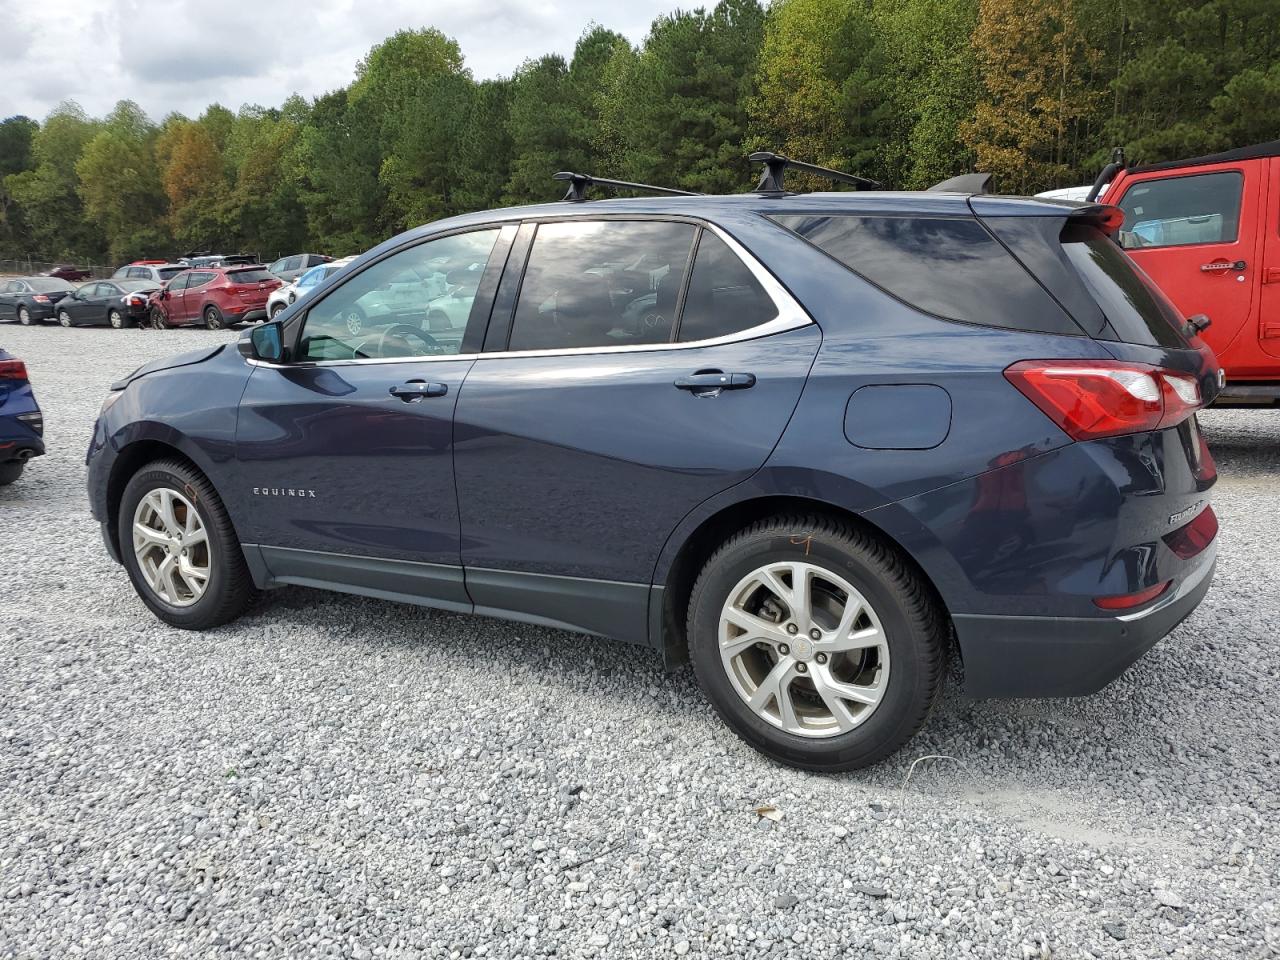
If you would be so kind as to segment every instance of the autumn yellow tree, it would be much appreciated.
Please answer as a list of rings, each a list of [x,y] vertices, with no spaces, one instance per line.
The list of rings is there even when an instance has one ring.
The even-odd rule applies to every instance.
[[[156,153],[164,160],[161,177],[165,193],[169,201],[169,221],[174,235],[181,246],[198,247],[212,246],[227,241],[235,226],[226,222],[231,213],[228,208],[229,188],[224,175],[222,156],[212,133],[200,122],[179,122],[168,127],[161,136]]]
[[[1076,127],[1088,121],[1097,106],[1101,91],[1088,85],[1089,69],[1101,55],[1089,45],[1079,20],[1077,0],[1042,0],[1036,4],[1017,0],[980,0],[978,21],[971,38],[978,62],[981,88],[973,119],[962,126],[961,139],[976,153],[977,169],[995,174],[999,191],[1027,193],[1053,185],[1069,175]]]

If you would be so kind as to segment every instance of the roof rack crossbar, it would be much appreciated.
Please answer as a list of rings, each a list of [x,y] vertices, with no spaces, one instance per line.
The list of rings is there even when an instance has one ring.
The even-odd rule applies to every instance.
[[[637,190],[668,195],[691,196],[702,195],[695,192],[647,184],[604,178],[594,177],[590,175],[566,171],[554,173],[554,180],[569,181],[569,188],[562,200],[570,202],[581,202],[587,199],[586,193],[588,188],[595,185],[624,189]]]
[[[851,184],[858,190],[870,190],[879,189],[883,186],[878,181],[796,160],[768,151],[757,151],[749,155],[749,161],[762,163],[764,168],[755,192],[780,194],[787,192],[783,184],[785,170],[790,169],[839,182]]]

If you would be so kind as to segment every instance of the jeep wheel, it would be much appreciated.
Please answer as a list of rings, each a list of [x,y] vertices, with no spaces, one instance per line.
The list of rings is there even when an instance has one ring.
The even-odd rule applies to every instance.
[[[870,766],[897,750],[921,728],[940,689],[945,645],[943,619],[927,587],[897,553],[861,531],[818,517],[779,517],[757,523],[729,540],[707,561],[690,597],[688,628],[691,659],[697,679],[722,719],[754,748],[779,761],[811,770],[831,771]]]
[[[117,528],[123,561],[139,598],[163,621],[179,628],[201,630],[224,624],[239,617],[254,599],[255,590],[228,515],[211,483],[201,473],[178,461],[159,461],[143,467],[127,484],[119,506]]]

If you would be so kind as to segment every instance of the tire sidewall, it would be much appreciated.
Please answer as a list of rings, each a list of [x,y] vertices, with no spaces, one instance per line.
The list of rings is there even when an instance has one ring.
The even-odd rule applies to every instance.
[[[226,588],[230,557],[229,551],[237,546],[227,543],[218,533],[218,526],[198,480],[193,474],[176,466],[158,464],[145,467],[130,479],[120,501],[117,524],[122,561],[139,597],[161,619],[176,626],[195,629],[210,609],[216,609]],[[210,555],[210,577],[203,596],[196,603],[183,607],[174,606],[163,601],[146,582],[133,549],[132,525],[137,504],[151,491],[165,487],[178,491],[194,505],[207,535]]]
[[[716,556],[691,597],[689,652],[697,675],[718,713],[733,730],[764,753],[787,763],[818,770],[870,765],[893,751],[916,730],[923,700],[932,699],[925,667],[930,658],[929,641],[914,627],[905,596],[886,580],[884,565],[860,544],[815,530],[796,529],[793,534],[774,528],[740,541]],[[746,576],[767,562],[806,562],[825,567],[854,586],[874,609],[889,647],[890,673],[884,696],[872,715],[848,733],[814,739],[784,732],[754,713],[740,697],[723,666],[717,645],[721,609],[731,590]]]

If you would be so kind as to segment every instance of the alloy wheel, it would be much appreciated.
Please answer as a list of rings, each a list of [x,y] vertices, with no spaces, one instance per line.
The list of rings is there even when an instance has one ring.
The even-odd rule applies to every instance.
[[[765,564],[743,577],[729,594],[721,610],[718,639],[721,662],[736,692],[758,717],[788,733],[811,738],[835,736],[849,732],[866,721],[882,700],[889,680],[890,651],[880,619],[866,598],[844,578],[819,564],[787,561]]]
[[[71,327],[71,316],[64,310],[58,311],[58,320],[61,326],[66,327]]]
[[[111,326],[116,329],[122,329],[124,324],[122,315],[119,310],[112,309],[109,313],[108,319]]]
[[[212,563],[207,532],[194,505],[183,493],[169,487],[159,487],[148,492],[138,503],[133,517],[133,549],[142,576],[153,593],[166,603],[176,607],[189,607],[203,596],[208,585]]]
[[[221,329],[224,325],[221,317],[217,310],[211,306],[205,310],[204,316],[206,328],[212,330]]]
[[[31,325],[31,317],[28,308],[24,306],[20,306],[18,313],[19,324],[28,326]]]

